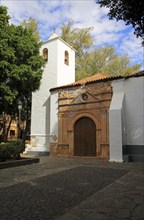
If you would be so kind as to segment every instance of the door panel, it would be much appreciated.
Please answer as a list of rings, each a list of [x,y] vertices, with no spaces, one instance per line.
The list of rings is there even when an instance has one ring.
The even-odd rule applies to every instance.
[[[96,128],[95,124],[91,119],[87,117],[82,117],[84,118],[80,118],[75,124],[74,129],[74,155],[79,156],[95,156],[96,154]]]

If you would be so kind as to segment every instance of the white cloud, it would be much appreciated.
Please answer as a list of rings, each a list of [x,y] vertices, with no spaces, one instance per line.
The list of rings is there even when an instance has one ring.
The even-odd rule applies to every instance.
[[[140,39],[139,41],[135,36],[134,36],[132,31],[130,31],[130,32],[124,35],[123,36],[123,37],[120,44],[119,48],[119,52],[122,54],[126,54],[130,59],[132,64],[141,63],[142,63],[142,69],[144,69],[144,51],[141,45]]]
[[[110,44],[108,45],[118,46],[117,51],[121,54],[126,54],[129,56],[133,63],[137,63],[142,62],[142,48],[138,39],[134,35],[131,30],[129,32],[127,27],[124,22],[117,22],[114,20],[109,20],[107,16],[108,9],[104,8],[100,8],[98,4],[95,3],[95,0],[80,0],[82,1],[74,0],[14,0],[1,0],[1,4],[2,4],[8,7],[8,12],[12,18],[12,22],[17,24],[21,23],[23,19],[27,19],[31,17],[35,18],[39,23],[39,30],[43,40],[46,40],[51,35],[53,27],[57,27],[57,31],[59,34],[61,24],[69,19],[73,19],[76,23],[75,25],[79,28],[89,27],[94,26],[93,35],[96,40],[96,45],[103,45]]]

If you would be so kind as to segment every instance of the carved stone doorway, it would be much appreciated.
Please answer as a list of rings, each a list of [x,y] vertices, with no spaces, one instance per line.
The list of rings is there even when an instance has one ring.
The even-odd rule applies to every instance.
[[[92,119],[91,119],[88,117],[83,117],[79,119],[78,119],[75,124],[74,127],[74,155],[77,156],[96,156],[96,126]]]

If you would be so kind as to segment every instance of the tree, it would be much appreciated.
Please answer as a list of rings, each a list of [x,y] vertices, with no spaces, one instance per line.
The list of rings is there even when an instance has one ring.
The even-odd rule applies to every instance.
[[[126,25],[132,25],[134,29],[134,34],[138,37],[142,38],[142,43],[144,43],[144,1],[142,0],[137,1],[135,0],[96,0],[96,2],[100,4],[101,7],[105,7],[109,8],[109,12],[108,15],[110,19],[111,19],[115,18],[118,22],[118,20],[121,20],[125,21]]]
[[[130,66],[130,61],[128,57],[126,56],[121,56],[116,54],[115,52],[115,48],[107,46],[99,48],[95,48],[89,53],[85,53],[83,57],[81,57],[81,62],[82,64],[77,73],[77,78],[78,80],[81,79],[81,76],[85,77],[96,74],[97,73],[106,73],[112,75],[120,75],[124,76],[129,75],[140,70],[141,64],[137,64],[132,66]]]
[[[22,21],[21,25],[23,28],[27,28],[27,29],[31,30],[34,37],[37,41],[40,41],[40,35],[38,31],[38,23],[34,18],[30,17],[28,21],[25,19]]]
[[[128,75],[134,72],[138,72],[141,65],[142,64],[133,65],[135,66],[130,66],[130,61],[128,57],[126,56],[121,56],[116,54],[115,52],[115,48],[108,46],[97,48],[99,47],[94,47],[94,43],[95,43],[94,39],[92,38],[92,34],[91,32],[93,28],[85,28],[81,29],[75,28],[73,27],[74,23],[75,22],[70,21],[66,24],[62,25],[61,30],[61,38],[67,42],[76,49],[76,80],[78,80],[97,73],[104,72],[113,75]]]
[[[78,56],[80,56],[79,54],[83,53],[83,51],[89,49],[92,45],[94,42],[94,41],[91,35],[91,31],[93,30],[93,27],[79,29],[79,28],[73,28],[74,22],[75,21],[69,20],[67,24],[63,24],[61,27],[61,38],[66,42],[73,46],[77,52]]]
[[[81,64],[82,58],[86,52],[88,52],[92,45],[93,45],[94,41],[91,35],[91,31],[93,30],[93,27],[79,29],[79,28],[73,28],[74,22],[73,20],[69,20],[68,23],[62,25],[61,28],[61,38],[70,45],[76,50],[76,68],[75,66],[76,72],[76,80],[80,79],[78,78],[79,70],[81,69],[85,70],[85,69],[82,63]],[[82,78],[85,77],[86,73],[83,73],[83,75],[81,71],[81,76]]]
[[[22,26],[16,26],[12,24],[9,24],[9,17],[7,13],[7,8],[3,6],[0,6],[0,92],[2,100],[1,99],[0,111],[14,116],[17,111],[18,102],[20,99],[23,104],[23,112],[28,112],[30,108],[31,100],[31,93],[35,91],[39,88],[43,70],[44,62],[43,58],[39,55],[39,51],[41,44],[37,42],[32,33],[32,31],[27,28],[23,28]]]

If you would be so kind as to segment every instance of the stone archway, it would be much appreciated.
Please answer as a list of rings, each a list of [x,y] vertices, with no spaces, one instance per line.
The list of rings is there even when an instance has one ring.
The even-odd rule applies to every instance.
[[[75,122],[74,129],[74,155],[77,156],[96,156],[96,126],[92,119],[88,117],[83,117],[79,119]]]

